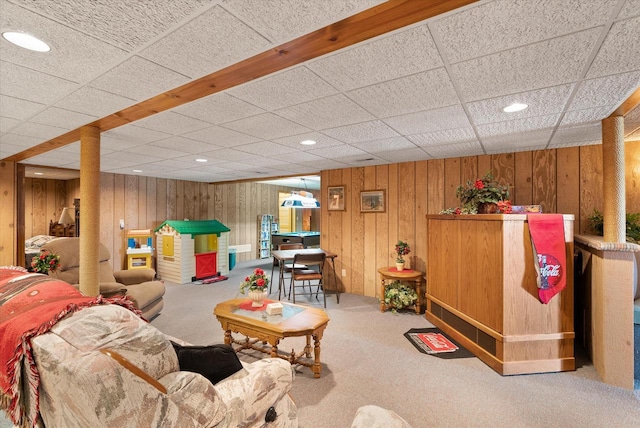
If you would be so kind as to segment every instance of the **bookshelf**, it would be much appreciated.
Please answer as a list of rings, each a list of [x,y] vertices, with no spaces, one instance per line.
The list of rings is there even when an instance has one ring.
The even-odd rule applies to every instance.
[[[263,259],[271,257],[271,235],[278,232],[278,224],[277,220],[273,215],[267,214],[259,214],[257,221],[258,222],[257,229],[257,258]]]

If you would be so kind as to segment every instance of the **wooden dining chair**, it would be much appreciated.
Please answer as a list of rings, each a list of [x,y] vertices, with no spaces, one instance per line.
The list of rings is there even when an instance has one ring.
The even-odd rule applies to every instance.
[[[321,250],[313,252],[295,254],[293,261],[294,266],[298,264],[307,266],[307,269],[292,269],[289,291],[289,297],[293,296],[293,303],[296,304],[296,295],[314,295],[311,281],[317,281],[317,287],[315,293],[316,299],[318,299],[318,294],[322,289],[324,305],[326,309],[326,296],[324,292],[323,277],[324,279],[324,266],[326,259],[326,254]],[[305,292],[305,282],[309,287],[309,292]],[[295,289],[303,289],[302,293],[297,293]],[[302,285],[296,285],[296,281],[302,282]]]
[[[281,244],[278,246],[278,250],[289,250],[304,249],[304,245],[301,243],[291,243],[287,244]],[[279,262],[274,256],[273,261],[271,277],[271,283],[269,289],[269,294],[271,294],[271,284],[273,284],[273,275],[275,266],[279,266]],[[293,264],[288,263],[284,263],[283,270],[284,273],[290,273],[293,268]],[[281,291],[280,289],[283,279],[283,278],[280,278],[279,287],[279,299]],[[304,269],[307,266],[300,265],[295,268],[300,268]]]

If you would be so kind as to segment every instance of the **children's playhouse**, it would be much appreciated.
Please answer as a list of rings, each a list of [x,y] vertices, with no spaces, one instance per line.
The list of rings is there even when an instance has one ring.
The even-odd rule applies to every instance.
[[[154,230],[157,238],[157,274],[162,279],[181,284],[189,283],[195,280],[210,278],[219,275],[227,275],[229,271],[229,256],[228,249],[230,229],[223,224],[216,220],[197,220],[193,221],[167,220]]]

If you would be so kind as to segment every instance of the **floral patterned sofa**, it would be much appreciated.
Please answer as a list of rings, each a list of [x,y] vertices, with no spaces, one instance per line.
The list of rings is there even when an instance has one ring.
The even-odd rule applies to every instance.
[[[0,333],[3,338],[0,405],[18,426],[76,427],[122,426],[203,427],[297,427],[297,408],[288,394],[292,386],[294,372],[289,362],[279,359],[263,359],[250,364],[238,362],[234,373],[214,384],[198,373],[181,370],[178,356],[170,339],[141,318],[137,309],[124,297],[110,299],[85,297],[69,284],[44,275],[0,268]],[[272,406],[277,415],[274,421],[265,424],[265,417]]]

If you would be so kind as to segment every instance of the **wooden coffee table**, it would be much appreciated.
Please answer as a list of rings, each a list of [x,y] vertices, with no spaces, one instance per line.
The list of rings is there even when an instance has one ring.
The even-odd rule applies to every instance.
[[[299,364],[311,368],[314,374],[314,378],[320,378],[321,371],[320,358],[320,342],[329,320],[325,310],[282,302],[283,308],[283,315],[268,315],[265,310],[251,310],[251,305],[249,300],[245,298],[226,301],[219,304],[214,308],[214,313],[225,332],[224,342],[230,345],[236,344],[241,346],[233,348],[237,352],[246,349],[252,349],[269,354],[273,358],[281,358],[289,361],[292,365]],[[302,352],[297,353],[293,349],[290,355],[278,352],[278,345],[281,340],[288,337],[301,337],[306,336],[306,345]],[[309,362],[304,359],[311,359],[311,340],[312,336],[314,341],[314,357],[313,362]],[[238,333],[246,337],[242,340],[234,339],[231,333]]]

